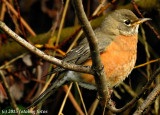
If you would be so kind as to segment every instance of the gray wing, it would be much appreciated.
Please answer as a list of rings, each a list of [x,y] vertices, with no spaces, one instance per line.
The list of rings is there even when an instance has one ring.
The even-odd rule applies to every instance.
[[[73,63],[79,65],[83,63],[90,58],[90,50],[88,42],[86,38],[84,38],[79,44],[78,46],[74,48],[69,52],[66,55],[63,59],[65,61],[69,63]],[[102,32],[98,32],[101,30],[97,29],[95,31],[96,36],[98,40],[98,45],[100,53],[101,52],[105,51],[105,50],[110,43],[111,43],[112,39],[108,38],[106,38],[106,34]],[[54,72],[59,72],[64,70],[63,68],[57,67],[54,70]]]
[[[90,51],[88,43],[84,43],[86,44],[82,44],[76,47],[69,52],[67,54],[64,58],[63,60],[67,62],[77,64],[81,64],[89,58],[90,58]]]
[[[76,47],[69,51],[66,55],[62,60],[67,62],[70,63],[78,64],[78,65],[83,63],[84,62],[88,59],[90,58],[90,51],[88,43],[83,43],[85,44],[80,44]],[[53,73],[58,72],[59,72],[66,70],[60,67],[56,67],[53,71]]]

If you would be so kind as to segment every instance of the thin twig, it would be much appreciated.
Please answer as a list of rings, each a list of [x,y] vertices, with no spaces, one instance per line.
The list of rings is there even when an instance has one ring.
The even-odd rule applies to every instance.
[[[63,2],[62,0],[62,5],[60,9],[60,11],[57,11],[56,16],[56,18],[50,30],[51,32],[51,36],[50,37],[52,38],[56,29],[57,25],[59,21],[60,16],[63,10]]]
[[[31,100],[35,100],[39,95],[40,92],[41,92],[41,89],[42,89],[42,84],[38,84],[38,85],[37,84],[35,84],[35,88],[36,88],[36,86],[38,86],[38,88],[36,93],[35,96]],[[41,66],[39,65],[37,66],[37,71],[36,72],[37,72],[37,79],[40,80],[42,76]],[[42,106],[42,103],[39,104],[37,108],[38,111],[40,111]],[[39,85],[39,86],[38,85]]]
[[[147,41],[146,40],[145,32],[141,24],[140,28],[141,26],[142,38],[143,40],[146,53],[146,57],[147,55],[146,60],[148,62],[150,58],[150,54]],[[146,68],[148,79],[149,81],[150,77],[149,79],[151,68],[150,64],[147,64],[147,68]]]
[[[64,2],[61,0],[61,6],[60,10],[56,12],[56,17],[52,25],[51,30],[50,28],[51,33],[50,37],[52,38],[56,29],[58,23],[62,12],[63,10],[63,6]],[[42,2],[46,2],[44,0],[41,2],[44,4],[46,4]],[[43,5],[43,7],[47,7],[45,6]],[[49,10],[49,9],[48,8],[48,10]]]
[[[1,66],[0,65],[0,70],[3,69],[7,69],[10,64],[23,57],[27,54],[25,53],[21,54],[23,55],[18,56],[15,58],[11,60],[5,64]]]
[[[125,89],[132,97],[136,97],[137,95],[128,85],[123,82],[121,84]],[[139,104],[141,104],[145,101],[141,98],[138,100]]]
[[[20,26],[24,37],[27,41],[27,38],[24,28],[23,24],[22,24],[20,11],[17,0],[15,0],[15,4],[17,8],[18,16],[18,20],[19,18]]]
[[[96,98],[94,102],[92,104],[89,110],[88,109],[88,114],[90,115],[94,115],[94,114],[99,102],[100,101]]]
[[[60,60],[54,57],[48,55],[32,45],[25,40],[19,36],[14,32],[7,26],[1,21],[0,22],[0,28],[4,31],[9,35],[20,44],[29,50],[33,53],[37,55],[43,59],[56,65],[62,67],[62,68],[71,70],[79,72],[88,73],[93,74],[94,72],[89,68],[91,67],[86,67],[79,65],[71,64],[66,62],[62,60]]]
[[[157,59],[148,61],[148,62],[135,66],[134,69],[142,67],[147,65],[153,63],[160,61],[160,58]]]
[[[83,30],[80,30],[76,37],[70,46],[67,51],[68,52],[72,49],[75,44],[81,36],[83,34]]]
[[[12,20],[15,26],[15,32],[18,34],[19,33],[23,34],[19,26],[17,18],[11,11],[6,4],[5,5],[7,8],[8,13]],[[12,7],[14,5],[12,1],[9,1],[9,3]]]
[[[54,50],[56,51],[63,56],[67,53],[64,52],[60,49],[59,49],[52,45],[48,44],[43,44],[45,45],[39,44],[34,44],[34,46],[38,48],[42,48]]]
[[[114,3],[117,1],[115,0],[113,0],[104,7],[103,6],[105,2],[105,0],[101,1],[101,2],[97,8],[89,19],[89,21],[90,21],[95,18],[97,17],[102,13],[103,13],[104,9],[105,10],[109,7]],[[68,41],[76,35],[78,35],[76,34],[80,32],[82,27],[79,27],[69,38],[59,45],[58,44],[58,48],[62,46]],[[99,10],[101,9],[103,9],[103,11],[101,11],[101,13]],[[100,12],[99,14],[97,16],[98,11]],[[77,39],[78,39],[78,38],[77,37]]]
[[[37,80],[41,80],[42,74],[42,70],[40,69],[42,69],[40,65],[37,65],[36,68],[36,72]],[[39,85],[35,95],[32,99],[33,100],[34,100],[38,97],[40,92],[41,92],[42,88],[42,84],[41,83],[37,84]]]
[[[8,97],[13,108],[14,109],[16,110],[16,114],[19,115],[20,115],[19,110],[19,109],[16,104],[16,102],[13,97],[11,93],[10,92],[8,84],[2,71],[1,69],[0,71],[0,76],[4,84],[4,87],[8,96]]]
[[[30,27],[22,17],[21,16],[21,20],[23,24],[28,31],[32,36],[36,36],[36,34]],[[18,13],[16,11],[12,6],[13,5],[9,5],[11,4],[7,2],[9,1],[3,0],[1,1],[4,2],[11,11],[16,17],[18,17]]]
[[[150,86],[153,81],[153,79],[154,81],[158,74],[159,76],[160,73],[160,66],[150,77],[150,79],[147,83],[143,88],[142,91],[138,94],[139,95],[134,98],[128,103],[123,107],[119,109],[113,108],[112,109],[109,105],[109,109],[114,113],[120,113],[124,111],[129,107],[133,105],[134,105],[135,102],[139,99],[140,99],[143,94],[147,91],[149,86]]]
[[[77,103],[71,92],[69,92],[68,96],[71,101],[71,103],[72,103],[74,107],[80,115],[84,115],[84,114],[80,107]],[[66,93],[67,93],[67,92],[69,89],[67,85],[63,85],[65,86],[63,88]]]
[[[6,8],[4,3],[2,3],[1,6],[0,19],[2,21],[3,21],[5,16]]]
[[[53,49],[63,56],[67,55],[66,54],[65,52],[60,49],[59,49],[52,45],[46,44],[43,46],[47,49]]]
[[[60,109],[58,115],[62,115],[62,112],[66,101],[69,93],[73,83],[74,82],[70,83],[68,90],[63,101]]]
[[[45,85],[40,93],[41,94],[45,91],[53,79],[55,75],[56,74],[52,74],[48,81],[45,83]]]
[[[144,23],[154,32],[158,39],[160,39],[160,35],[159,34],[154,28],[155,27],[152,27],[150,23],[146,22]],[[139,11],[138,7],[135,2],[134,0],[131,0],[131,2],[133,6],[139,15],[143,18],[144,18],[144,17],[140,11]]]
[[[106,1],[107,0],[103,0],[99,1],[101,2],[93,13],[92,16],[96,15],[99,11],[104,5],[104,4]],[[106,9],[107,9],[107,8],[106,7]],[[103,11],[104,11],[104,10],[103,9]]]
[[[76,86],[78,90],[81,101],[86,115],[88,115],[87,112],[85,104],[80,90],[79,86],[77,82],[75,82]]]
[[[46,81],[35,79],[37,78],[31,78],[31,80],[39,83],[44,84],[46,83]]]
[[[72,81],[70,84],[70,88],[67,88],[69,87],[65,85],[64,89],[65,89],[66,94],[64,100],[63,98],[63,102],[60,109],[61,113],[63,111],[64,105],[66,101],[66,98],[69,97],[69,98],[77,111],[81,114],[79,115],[84,115],[84,113],[82,111],[73,97],[72,93],[70,91],[72,87],[71,83],[72,85],[73,83]],[[87,111],[85,105],[81,94],[80,89],[78,89],[79,94],[84,108],[85,112],[86,115],[87,115]],[[76,83],[77,87],[78,88],[79,88],[78,83],[77,85]],[[68,93],[69,91],[69,95]],[[59,111],[59,113],[60,113],[60,112]]]
[[[66,2],[62,16],[61,20],[60,25],[57,36],[55,46],[58,46],[60,38],[60,37],[64,23],[65,18],[68,7],[69,3],[70,0],[66,0]],[[53,55],[55,55],[56,52],[54,51]]]
[[[64,23],[64,21],[68,7],[69,3],[70,0],[66,0],[66,2],[63,13],[60,25],[59,30],[57,35],[56,44],[55,43],[56,47],[58,45],[61,33]]]
[[[141,115],[145,110],[146,109],[149,107],[160,94],[160,82],[147,97],[142,105],[135,111],[133,115]]]
[[[97,17],[105,10],[117,1],[118,0],[112,0],[112,1],[108,3],[105,7],[101,8],[101,9],[98,13],[94,15],[90,18],[88,19],[91,20]]]
[[[108,102],[109,96],[106,81],[104,68],[102,62],[101,63],[100,53],[98,49],[97,39],[91,26],[86,16],[83,8],[82,1],[80,0],[73,0],[73,1],[77,15],[81,24],[85,34],[88,40],[90,48],[91,55],[93,64],[92,63],[92,68],[94,72],[94,75],[96,83],[97,88],[99,95],[102,99],[103,104],[105,104],[107,100]]]

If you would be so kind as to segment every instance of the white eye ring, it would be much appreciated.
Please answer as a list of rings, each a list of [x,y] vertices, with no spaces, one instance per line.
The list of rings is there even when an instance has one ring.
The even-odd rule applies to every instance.
[[[124,24],[128,26],[131,26],[131,22],[128,18],[127,20],[124,20]]]

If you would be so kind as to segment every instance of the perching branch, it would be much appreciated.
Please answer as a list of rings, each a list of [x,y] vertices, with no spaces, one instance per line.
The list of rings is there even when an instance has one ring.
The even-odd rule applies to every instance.
[[[81,24],[85,34],[89,43],[91,55],[93,65],[92,63],[92,69],[94,72],[94,74],[93,74],[95,78],[96,83],[98,92],[100,97],[101,97],[103,103],[106,103],[107,102],[109,98],[107,97],[109,96],[107,88],[108,88],[106,83],[107,83],[106,81],[104,68],[102,62],[101,63],[100,53],[98,49],[98,46],[97,39],[93,30],[85,14],[84,9],[82,3],[82,1],[80,0],[73,0],[73,1],[77,15]]]
[[[6,24],[1,21],[0,22],[0,28],[13,38],[13,39],[26,48],[33,53],[37,55],[43,59],[56,65],[62,67],[62,68],[71,70],[79,72],[88,73],[93,74],[94,73],[91,69],[90,67],[86,67],[79,65],[71,64],[66,62],[62,60],[60,60],[56,58],[49,55],[48,55],[32,45],[25,40],[19,36],[9,28]]]

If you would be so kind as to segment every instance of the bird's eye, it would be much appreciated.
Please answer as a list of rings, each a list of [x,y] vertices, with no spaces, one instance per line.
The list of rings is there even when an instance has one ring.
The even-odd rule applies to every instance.
[[[126,20],[123,22],[127,25],[130,25],[131,23],[131,21],[130,20]]]

